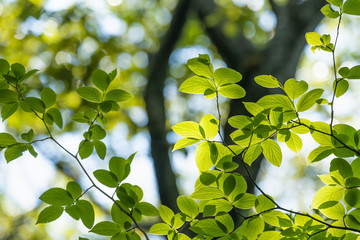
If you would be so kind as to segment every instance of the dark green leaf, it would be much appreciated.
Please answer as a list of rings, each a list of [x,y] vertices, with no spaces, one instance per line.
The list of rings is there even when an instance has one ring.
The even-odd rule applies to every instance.
[[[116,68],[108,74],[110,82],[112,82],[115,78],[117,75],[117,69]]]
[[[10,65],[7,60],[3,59],[0,59],[0,75],[5,74],[7,74],[10,69]]]
[[[109,171],[102,169],[92,172],[97,180],[104,185],[107,186],[111,188],[116,188],[118,185],[118,180],[115,174]]]
[[[344,78],[346,78],[349,72],[349,68],[347,67],[344,67],[340,68],[338,72],[339,72],[340,75]]]
[[[82,193],[82,189],[80,185],[75,181],[72,181],[67,184],[66,189],[71,195],[73,199],[76,199],[80,197]]]
[[[93,225],[94,224],[95,216],[94,209],[90,202],[86,200],[78,200],[76,204],[80,217],[83,223],[86,227],[90,229]]]
[[[4,104],[16,102],[18,100],[18,96],[15,92],[8,89],[1,89],[0,92],[0,104]]]
[[[15,63],[11,65],[11,69],[17,79],[21,79],[24,76],[25,72],[25,67],[22,65],[18,63]]]
[[[346,74],[346,78],[351,79],[360,79],[360,65],[357,65],[349,69],[349,71],[347,75]],[[360,4],[360,1],[359,2]]]
[[[344,3],[343,8],[343,13],[345,13],[351,15],[360,15],[360,1],[358,0],[348,0]]]
[[[93,87],[81,87],[77,89],[76,88],[76,92],[84,99],[88,101],[93,102],[100,103],[102,99],[102,95],[100,92],[100,91]]]
[[[30,145],[27,145],[27,148],[29,152],[32,156],[36,158],[38,154],[37,153],[34,149],[32,145],[28,144]]]
[[[100,125],[95,124],[90,128],[91,134],[92,132],[91,137],[91,139],[95,141],[101,140],[102,139],[106,136],[106,132],[105,131]]]
[[[91,78],[91,80],[94,84],[97,87],[101,90],[104,91],[106,90],[110,83],[110,80],[108,74],[103,71],[99,69],[97,69],[92,73]]]
[[[29,107],[31,109],[39,113],[44,113],[45,111],[45,107],[46,109],[44,102],[43,103],[40,99],[33,97],[27,97],[26,99],[25,97],[25,102]]]
[[[21,83],[28,79],[29,78],[37,72],[39,71],[38,69],[35,69],[31,70],[24,74],[19,81]]]
[[[94,149],[94,144],[92,142],[85,140],[83,140],[79,145],[79,154],[82,160],[83,159],[87,158],[93,153]]]
[[[76,205],[68,205],[65,209],[65,210],[70,216],[76,220],[79,220],[80,218],[80,216],[77,208]]]
[[[57,108],[52,108],[48,110],[47,111],[46,113],[50,115],[53,119],[57,126],[61,129],[63,126],[63,121],[61,113]]]
[[[349,86],[349,82],[346,80],[341,80],[337,83],[335,95],[337,98],[343,95],[348,90]],[[336,82],[334,82],[333,89],[335,88]]]
[[[227,177],[226,178],[223,183],[223,190],[226,196],[230,195],[232,193],[236,185],[236,181],[234,176],[231,174]]]
[[[93,142],[96,152],[101,159],[103,160],[106,156],[106,146],[103,142],[99,141],[95,141]]]
[[[41,91],[41,99],[44,103],[46,107],[47,108],[51,107],[56,101],[56,93],[50,88],[43,88]]]
[[[127,101],[133,98],[133,95],[126,91],[119,89],[113,89],[106,93],[104,101],[122,102]]]
[[[329,146],[320,146],[311,151],[308,157],[309,164],[312,163],[320,161],[327,157],[333,153],[333,147]]]
[[[60,206],[49,206],[41,211],[38,217],[36,224],[42,223],[46,223],[51,222],[59,218],[62,214],[64,210],[64,208]]]
[[[107,221],[103,221],[96,224],[90,231],[96,234],[104,236],[111,236],[121,231],[121,230],[117,224],[112,222]]]
[[[39,198],[39,199],[48,204],[55,206],[64,206],[72,204],[74,201],[69,192],[64,189],[60,188],[51,188],[43,193]]]
[[[3,121],[4,121],[12,115],[17,111],[19,105],[18,102],[14,102],[12,103],[4,104],[1,108],[1,116]]]
[[[354,208],[360,208],[360,190],[355,188],[356,189],[351,189],[347,190],[346,195],[345,193],[344,201],[350,206]]]
[[[25,144],[16,144],[11,146],[6,149],[4,154],[7,162],[8,163],[13,160],[19,158],[21,155],[22,157],[23,152],[27,150],[27,148]]]
[[[34,136],[34,132],[33,129],[31,129],[26,133],[21,134],[21,138],[25,141],[27,142],[31,142],[32,141]]]

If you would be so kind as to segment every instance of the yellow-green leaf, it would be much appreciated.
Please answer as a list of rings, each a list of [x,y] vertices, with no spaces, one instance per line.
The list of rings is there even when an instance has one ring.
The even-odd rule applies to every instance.
[[[279,146],[274,140],[268,139],[261,143],[261,146],[263,150],[263,153],[266,159],[272,164],[279,167],[281,165],[282,159],[282,154],[281,150]]]

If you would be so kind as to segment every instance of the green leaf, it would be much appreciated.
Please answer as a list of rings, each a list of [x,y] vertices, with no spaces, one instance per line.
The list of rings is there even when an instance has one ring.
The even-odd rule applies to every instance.
[[[118,182],[120,182],[122,181],[129,175],[130,171],[130,165],[128,161],[123,158],[119,157],[112,157],[109,162],[109,169],[116,177]]]
[[[272,164],[279,167],[281,164],[282,159],[282,155],[281,150],[279,146],[274,140],[268,139],[261,143],[261,146],[263,150],[263,153],[266,159]]]
[[[77,89],[76,88],[76,92],[84,99],[90,102],[100,103],[102,99],[102,95],[99,90],[93,87],[81,87]]]
[[[203,94],[209,89],[216,91],[216,89],[214,84],[210,79],[202,77],[196,76],[194,76],[187,79],[180,85],[179,90],[180,91],[185,93],[196,94]]]
[[[204,134],[204,130],[202,128],[198,123],[191,121],[184,121],[186,122],[181,122],[173,126],[172,128],[175,133],[183,137],[197,139],[203,139],[205,138]]]
[[[197,199],[214,199],[224,197],[224,194],[218,189],[217,188],[205,187],[206,188],[202,188],[198,190],[197,190],[190,195],[190,198]]]
[[[194,232],[200,234],[200,235],[211,236],[210,240],[213,237],[220,237],[226,235],[226,232],[223,232],[227,230],[225,226],[221,223],[221,225],[214,219],[205,219],[197,222],[191,227],[189,228]]]
[[[115,223],[108,221],[103,221],[98,223],[88,232],[92,232],[99,235],[106,236],[112,236],[121,231],[121,228]]]
[[[344,221],[347,227],[352,228],[359,229],[360,227],[360,209],[356,209],[352,211],[349,214],[344,217]]]
[[[320,212],[327,217],[333,219],[341,219],[343,218],[345,214],[345,210],[344,206],[340,203],[339,202],[335,204],[335,205],[328,208],[322,209],[320,209]]]
[[[340,184],[344,186],[345,184],[345,179],[353,176],[353,172],[350,164],[345,160],[341,158],[336,158],[332,160],[330,164],[330,174],[332,178]]]
[[[248,193],[243,193],[239,195],[238,195],[235,202],[234,201],[234,205],[236,208],[245,209],[250,209],[255,206],[255,204],[256,196],[252,194]]]
[[[215,70],[214,75],[214,80],[217,86],[222,86],[227,84],[231,84],[239,82],[242,78],[242,75],[238,72],[232,69],[228,68],[219,68]]]
[[[159,206],[159,211],[161,219],[166,223],[170,225],[171,225],[171,221],[174,216],[174,212],[169,208],[161,204]]]
[[[51,222],[59,218],[62,214],[64,210],[64,208],[60,206],[49,206],[41,211],[38,217],[36,224],[42,223],[46,223]]]
[[[215,143],[207,142],[201,142],[197,147],[195,151],[195,159],[197,166],[201,172],[205,171],[212,167],[216,162],[218,157],[218,154],[217,149]]]
[[[21,83],[23,82],[32,76],[37,72],[40,70],[37,69],[33,69],[27,72],[20,78],[19,82]]]
[[[47,111],[46,113],[50,115],[53,119],[56,125],[61,129],[63,126],[63,119],[60,111],[58,111],[60,110],[56,108],[52,108],[48,110]]]
[[[4,121],[12,115],[17,111],[19,105],[18,102],[13,102],[15,103],[4,104],[1,108],[1,113],[2,121]]]
[[[344,199],[345,203],[354,208],[360,208],[360,190],[355,188],[356,189],[348,189],[346,192]]]
[[[135,207],[137,208],[141,211],[142,215],[154,217],[159,215],[159,213],[156,207],[155,207],[151,204],[147,202],[141,202]]]
[[[172,228],[168,225],[164,223],[158,223],[154,225],[150,228],[150,229],[149,233],[159,235],[168,235],[168,233],[172,231]]]
[[[64,206],[72,204],[74,201],[70,193],[64,189],[60,188],[51,188],[43,193],[39,198],[39,199],[48,204],[55,206]]]
[[[231,174],[227,176],[223,183],[223,188],[224,194],[228,196],[229,195],[232,193],[236,185],[236,181],[235,177]]]
[[[101,159],[102,159],[103,161],[106,156],[106,146],[103,142],[99,141],[95,141],[93,142],[96,152]]]
[[[225,233],[231,233],[234,229],[234,222],[230,215],[228,213],[220,212],[215,216],[215,220],[217,224],[222,230]]]
[[[242,115],[237,115],[229,118],[228,122],[231,126],[235,128],[242,129],[246,127],[251,126],[253,123],[252,119],[248,116]]]
[[[41,99],[44,103],[46,107],[47,108],[51,107],[56,101],[56,93],[50,88],[43,88],[41,91]]]
[[[22,157],[23,152],[27,150],[27,148],[25,144],[16,144],[11,146],[6,149],[4,155],[7,162],[8,163],[13,160],[19,158],[21,155]]]
[[[279,240],[283,237],[280,232],[274,231],[266,231],[262,233],[261,234],[258,239],[259,240],[266,240],[270,239],[275,240]]]
[[[218,126],[219,122],[213,115],[209,114],[203,116],[199,124],[202,128],[202,130],[200,127],[200,131],[203,130],[205,137],[206,140],[211,140],[214,138],[215,138],[218,133]]]
[[[257,104],[266,109],[269,108],[274,108],[279,107],[283,108],[283,111],[292,110],[294,110],[294,107],[292,103],[286,96],[278,94],[274,94],[270,95],[267,95],[258,100]]]
[[[90,138],[95,141],[101,140],[102,139],[106,137],[106,132],[100,125],[96,124],[95,124],[90,128],[91,136]]]
[[[326,16],[330,18],[338,18],[340,15],[341,14],[337,11],[333,10],[329,4],[325,5],[325,6],[321,8],[321,12]]]
[[[258,144],[257,144],[250,146],[244,153],[243,157],[243,161],[249,165],[250,167],[252,163],[252,162],[256,160],[262,152],[262,147]]]
[[[280,227],[289,227],[293,226],[292,221],[289,216],[282,212],[278,211],[268,211],[261,214],[261,215],[265,222],[273,226]]]
[[[274,77],[270,75],[259,75],[254,78],[255,82],[259,85],[266,88],[277,88],[279,87],[279,83],[277,79]]]
[[[33,110],[39,113],[44,113],[45,111],[45,107],[46,109],[44,102],[37,98],[33,97],[29,97],[25,98],[25,103]]]
[[[94,224],[95,216],[94,209],[92,205],[89,201],[85,200],[79,200],[76,202],[76,206],[78,210],[80,217],[83,223],[88,229],[92,228],[93,224]]]
[[[21,79],[21,77],[23,77],[25,73],[25,68],[22,64],[16,63],[15,63],[11,65],[11,69],[17,79]]]
[[[172,151],[173,151],[184,148],[191,145],[198,143],[200,141],[199,139],[189,138],[184,138],[182,139],[181,139],[176,142]]]
[[[92,142],[85,140],[83,140],[79,145],[79,154],[82,160],[83,159],[88,158],[93,152],[94,148],[94,144]]]
[[[103,71],[99,69],[97,69],[92,73],[91,78],[91,80],[94,84],[97,87],[101,90],[105,92],[110,83],[110,80],[108,74]]]
[[[134,96],[128,92],[120,89],[113,89],[106,93],[104,101],[122,102],[127,101],[133,98]]]
[[[177,204],[181,212],[182,212],[188,216],[192,219],[196,218],[196,217],[199,213],[199,209],[197,203],[193,200],[186,196],[179,196],[177,199]]]
[[[313,122],[310,127],[311,127],[310,131],[312,136],[315,141],[321,145],[328,146],[333,146],[330,134],[331,133],[330,129],[330,125],[324,122]]]
[[[18,100],[18,96],[15,92],[8,89],[1,89],[0,92],[0,104],[4,104],[16,102]]]
[[[242,98],[244,97],[246,93],[244,89],[239,85],[235,84],[231,84],[227,85],[224,85],[220,87],[219,86],[218,93],[227,98],[234,99]]]
[[[109,171],[102,169],[101,169],[94,171],[93,174],[98,181],[104,185],[111,188],[116,188],[118,185],[118,180],[115,174]]]
[[[326,1],[335,6],[340,7],[343,5],[343,0],[326,0]]]
[[[302,141],[300,137],[297,134],[290,132],[290,138],[286,141],[286,145],[287,145],[289,149],[296,153],[299,153],[302,148]]]
[[[351,15],[360,15],[360,1],[358,0],[348,0],[344,3],[343,8],[343,13],[345,13]]]
[[[204,54],[199,54],[199,57],[190,59],[187,61],[187,65],[192,72],[199,76],[207,77],[208,78],[212,78],[213,76],[213,67],[211,63],[210,62],[209,56]]]
[[[349,87],[349,82],[346,80],[339,80],[337,84],[335,95],[337,98],[341,96],[346,93]],[[335,85],[336,83],[334,80],[333,89],[335,89]]]
[[[255,208],[257,213],[261,213],[270,209],[276,208],[275,207],[275,203],[269,199],[269,198],[262,194],[257,197],[255,201]]]
[[[316,104],[316,102],[321,96],[324,91],[323,89],[314,89],[309,91],[301,97],[297,103],[296,107],[298,112],[303,112],[309,109]]]
[[[312,46],[322,46],[323,44],[320,38],[321,38],[320,34],[316,32],[308,32],[307,34],[306,32],[305,38],[308,44]]]
[[[349,69],[349,71],[346,76],[346,78],[351,79],[360,79],[360,65],[357,65]]]
[[[308,164],[320,161],[329,156],[333,153],[333,147],[329,146],[320,146],[312,150],[308,156]]]
[[[66,187],[66,190],[70,193],[73,199],[76,199],[80,197],[82,193],[82,189],[80,185],[75,181],[71,181],[70,183],[69,181]]]
[[[294,100],[299,97],[306,92],[308,88],[308,84],[304,81],[297,81],[294,79],[289,79],[285,82],[284,86],[284,90],[289,97]]]
[[[3,59],[0,59],[0,75],[5,74],[7,74],[10,69],[10,65],[7,60]]]
[[[25,141],[27,142],[31,142],[32,141],[34,136],[34,132],[33,129],[31,129],[26,133],[21,134],[21,138]]]
[[[254,115],[254,116],[258,114],[264,110],[265,109],[256,103],[250,102],[243,102],[244,105],[246,109],[250,114]]]
[[[322,204],[329,201],[335,201],[339,202],[342,198],[344,194],[344,190],[342,186],[337,185],[335,186],[325,186],[319,189],[319,190],[315,195],[313,199],[311,208],[313,208],[317,209]]]
[[[68,215],[70,216],[76,220],[79,220],[80,218],[80,217],[77,207],[74,205],[68,205],[65,209],[66,213],[70,214]]]
[[[257,236],[263,232],[265,227],[264,221],[261,217],[257,216],[256,216],[245,220],[244,221],[242,225],[235,231],[240,233],[248,239],[257,239]]]

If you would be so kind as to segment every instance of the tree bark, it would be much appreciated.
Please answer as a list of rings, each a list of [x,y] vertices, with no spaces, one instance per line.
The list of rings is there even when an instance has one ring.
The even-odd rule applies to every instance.
[[[159,50],[154,54],[150,56],[148,75],[148,83],[145,92],[145,97],[146,109],[149,121],[148,123],[148,127],[151,139],[151,150],[158,186],[161,203],[169,207],[174,210],[178,210],[176,200],[179,195],[176,183],[176,179],[171,167],[169,155],[169,146],[166,137],[167,130],[166,127],[166,117],[163,92],[165,80],[167,76],[168,60],[176,44],[180,38],[183,27],[186,21],[188,11],[190,7],[190,0],[179,0],[178,4],[173,14],[173,18],[168,30],[162,40]]]

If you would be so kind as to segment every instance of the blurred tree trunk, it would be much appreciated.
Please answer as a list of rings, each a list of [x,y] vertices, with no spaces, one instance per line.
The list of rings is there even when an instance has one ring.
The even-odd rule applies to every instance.
[[[216,11],[217,5],[211,0],[198,0],[192,1],[191,10],[197,13],[204,26],[209,37],[228,66],[242,73],[243,79],[240,83],[248,93],[244,99],[231,101],[229,117],[236,115],[249,115],[241,102],[256,101],[266,94],[269,94],[268,90],[256,85],[253,80],[256,75],[265,74],[270,74],[276,77],[281,82],[294,77],[297,65],[306,42],[304,37],[306,32],[313,31],[323,17],[320,8],[325,5],[325,0],[312,0],[301,2],[293,0],[282,6],[278,6],[271,0],[270,3],[277,18],[277,24],[274,37],[265,49],[259,50],[241,34],[230,38],[223,33],[223,23],[212,26],[207,23],[207,17]],[[158,52],[150,57],[148,77],[148,83],[145,93],[146,108],[149,119],[148,126],[151,138],[151,150],[155,168],[161,202],[173,209],[177,209],[176,200],[178,194],[175,177],[171,169],[168,144],[166,138],[166,126],[163,90],[168,68],[168,60],[177,42],[180,38],[181,31],[186,21],[187,12],[190,8],[190,0],[180,0],[174,12],[172,21],[169,28],[162,41]],[[260,169],[261,159],[257,159],[250,168],[251,174],[255,179]],[[224,130],[227,143],[231,142],[229,135],[233,130],[227,123]],[[248,191],[253,193],[254,187],[244,171],[240,170],[248,182]]]
[[[179,194],[178,192],[175,175],[172,170],[169,155],[169,146],[166,137],[167,128],[166,127],[166,117],[163,92],[164,88],[164,83],[167,76],[168,60],[176,44],[180,39],[183,27],[185,24],[191,0],[179,0],[178,4],[173,14],[173,18],[169,28],[161,41],[160,49],[155,54],[150,55],[150,59],[148,73],[148,81],[145,93],[146,110],[148,115],[148,127],[151,138],[151,150],[158,186],[161,203],[169,207],[174,210],[178,210],[176,200]]]

